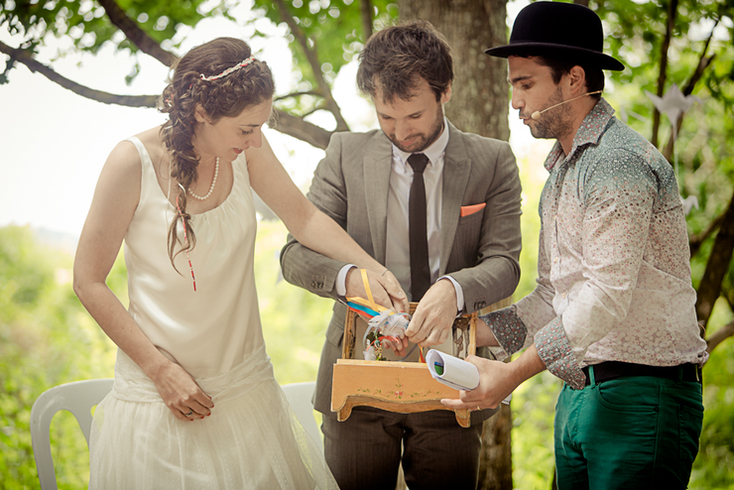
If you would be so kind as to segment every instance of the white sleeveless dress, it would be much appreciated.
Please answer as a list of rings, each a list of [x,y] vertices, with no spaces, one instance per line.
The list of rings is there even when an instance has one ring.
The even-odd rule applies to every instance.
[[[90,489],[308,489],[337,488],[315,442],[305,433],[275,379],[262,336],[253,268],[256,220],[244,153],[233,162],[234,183],[229,196],[219,207],[193,217],[192,225],[196,234],[196,247],[190,254],[195,273],[197,292],[194,288],[185,255],[180,253],[175,262],[180,274],[170,264],[166,244],[167,231],[176,211],[160,188],[148,151],[137,138],[130,138],[142,157],[141,197],[125,239],[125,256],[128,272],[129,312],[152,343],[190,373],[215,405],[209,417],[192,421],[178,421],[164,404],[153,383],[125,353],[118,349],[113,390],[96,408],[90,443]]]

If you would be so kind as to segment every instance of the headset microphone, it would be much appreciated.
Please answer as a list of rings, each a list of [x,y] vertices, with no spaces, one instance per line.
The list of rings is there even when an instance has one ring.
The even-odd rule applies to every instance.
[[[602,90],[597,90],[599,91],[589,92],[556,104],[541,111],[536,111],[531,114],[531,118],[534,120],[538,120],[543,113],[568,102],[570,102],[585,96],[593,95],[602,93]]]

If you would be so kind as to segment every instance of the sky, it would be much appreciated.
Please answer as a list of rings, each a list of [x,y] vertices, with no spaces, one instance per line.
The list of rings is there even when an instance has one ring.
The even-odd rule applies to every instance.
[[[0,87],[0,226],[11,224],[41,228],[78,237],[87,214],[99,173],[110,151],[121,140],[164,122],[165,116],[150,108],[130,108],[104,104],[84,98],[58,86],[41,75],[32,73],[18,62],[17,67],[9,73],[10,83]],[[119,94],[158,94],[163,90],[168,73],[165,67],[146,55],[140,55],[141,73],[129,87],[123,81],[133,68],[133,60],[124,53],[116,53],[110,48],[104,48],[96,55],[71,55],[52,63],[55,70],[70,79],[93,88]],[[266,127],[266,134],[276,154],[299,186],[306,191],[311,176],[324,152]],[[356,67],[354,63],[342,69],[335,83],[334,95],[353,131],[363,131],[378,127],[372,104],[358,94],[355,83]],[[285,30],[262,20],[258,30],[266,30],[273,35],[267,42],[251,43],[258,58],[267,61],[274,73],[277,94],[286,94],[294,85],[291,56],[284,38]],[[195,28],[178,32],[183,44],[177,54],[216,37],[226,35],[251,40],[252,29],[223,19],[206,19]],[[518,124],[516,111],[511,111],[512,144],[519,159],[536,145],[546,149],[548,141],[534,142],[526,128]],[[11,46],[19,46],[21,39],[11,36],[3,26],[0,30],[0,40]],[[39,60],[47,64],[60,45],[55,44],[42,49]],[[239,20],[247,17],[249,9],[244,1],[229,13]],[[510,25],[519,9],[528,2],[520,0],[509,3],[508,10]],[[329,119],[313,119],[331,130]]]

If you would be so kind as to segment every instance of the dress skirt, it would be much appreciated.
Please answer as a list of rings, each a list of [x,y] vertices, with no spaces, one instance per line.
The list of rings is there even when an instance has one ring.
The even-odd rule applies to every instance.
[[[129,357],[119,350],[115,370],[114,388],[96,408],[90,440],[90,489],[173,489],[182,490],[301,489],[325,489],[338,488],[315,441],[306,433],[274,378],[271,364],[263,349],[254,361],[244,363],[227,373],[213,378],[196,380],[204,392],[211,396],[215,405],[210,416],[192,421],[178,420],[164,404],[153,383]]]

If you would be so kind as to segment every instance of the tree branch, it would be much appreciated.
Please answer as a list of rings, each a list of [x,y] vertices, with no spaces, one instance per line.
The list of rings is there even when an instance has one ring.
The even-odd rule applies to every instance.
[[[711,221],[706,229],[699,233],[690,237],[689,242],[691,257],[693,257],[697,253],[704,241],[716,231],[723,221],[726,214],[726,211],[719,215],[713,220]]]
[[[667,14],[666,32],[661,46],[660,61],[660,65],[657,89],[657,96],[662,97],[664,90],[667,75],[668,51],[675,25],[675,20],[677,13],[678,0],[669,0]],[[653,116],[653,124],[651,142],[656,148],[658,145],[658,134],[660,122],[660,112],[654,107]]]
[[[130,19],[114,0],[97,0],[104,9],[112,24],[119,28],[132,43],[145,53],[153,57],[165,65],[170,67],[176,59],[175,55],[163,49],[160,44],[148,36],[134,21]]]
[[[304,118],[318,111],[327,109],[323,106],[314,106],[309,110],[297,117]]]
[[[275,108],[276,122],[274,129],[288,135],[306,142],[320,149],[325,149],[328,145],[330,138],[333,133],[288,113]]]
[[[709,354],[722,342],[728,338],[734,335],[734,320],[726,325],[720,328],[706,339],[707,345],[707,351]]]
[[[274,101],[279,101],[284,100],[290,98],[294,98],[299,97],[304,95],[308,95],[322,98],[322,95],[319,93],[311,91],[305,91],[301,92],[295,92],[280,96],[274,98]]]
[[[362,23],[362,27],[364,34],[364,38],[365,42],[371,37],[372,33],[372,27],[373,9],[371,0],[361,0],[360,5],[361,19]]]
[[[349,127],[343,118],[339,106],[333,98],[330,88],[323,76],[321,69],[321,65],[318,59],[316,50],[309,47],[308,39],[303,31],[293,19],[282,0],[273,0],[273,2],[279,10],[282,19],[288,26],[294,36],[304,51],[307,60],[312,70],[320,92],[325,99],[327,110],[333,114],[337,124],[336,131],[349,131]]]
[[[59,74],[49,67],[39,62],[33,58],[33,54],[29,51],[13,48],[5,44],[0,41],[0,51],[8,55],[27,66],[32,72],[36,72],[42,74],[50,80],[75,93],[89,99],[108,104],[114,104],[132,107],[155,107],[158,96],[154,95],[119,95],[93,89],[91,89],[66,78]]]
[[[0,51],[28,67],[31,72],[42,74],[53,82],[79,95],[92,100],[108,104],[113,104],[131,107],[155,107],[158,97],[157,95],[119,95],[88,88],[59,74],[49,67],[39,62],[33,58],[33,54],[29,51],[13,48],[0,41]],[[280,110],[275,109],[277,125],[273,129],[306,142],[318,148],[325,149],[329,142],[332,133],[318,126]]]
[[[697,291],[696,312],[698,321],[706,326],[715,302],[721,294],[722,281],[729,268],[734,247],[734,197],[733,195],[725,214],[717,235],[702,278]]]
[[[714,31],[720,20],[717,20],[713,28],[709,37],[706,42],[699,58],[699,61],[688,83],[684,88],[682,92],[684,96],[690,95],[708,67],[716,56],[715,54],[706,58],[707,51],[714,34]],[[676,134],[671,134],[667,144],[663,152],[664,157],[670,162],[673,151],[676,138],[681,129],[682,123],[685,113],[681,113],[677,119]]]

